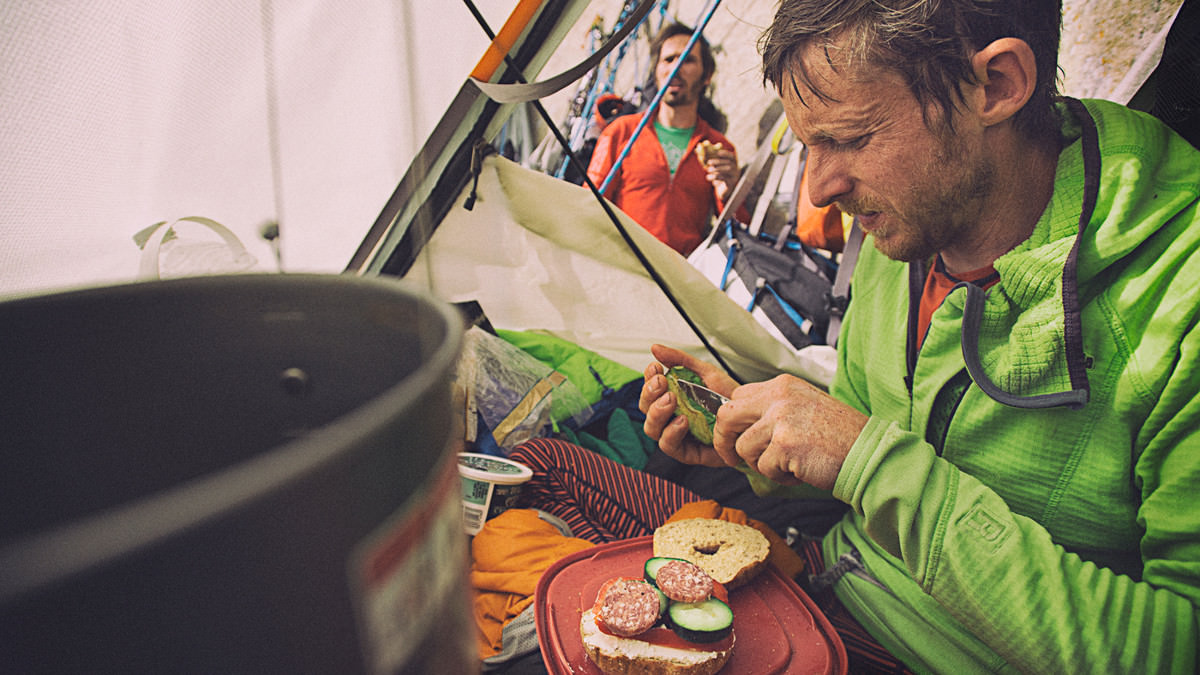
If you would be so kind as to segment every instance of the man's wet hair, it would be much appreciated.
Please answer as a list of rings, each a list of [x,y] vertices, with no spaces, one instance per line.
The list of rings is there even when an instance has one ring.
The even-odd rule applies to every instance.
[[[969,56],[998,39],[1011,36],[1028,42],[1036,61],[1036,89],[1027,104],[1014,116],[1014,126],[1029,138],[1046,138],[1058,133],[1060,122],[1055,105],[1059,99],[1057,58],[1061,31],[1061,0],[820,0],[783,0],[773,21],[759,39],[764,81],[782,92],[784,86],[792,87],[798,95],[807,90],[825,101],[830,99],[804,66],[801,56],[810,45],[824,51],[831,64],[856,63],[889,69],[900,74],[923,109],[928,127],[939,130],[929,116],[931,103],[941,108],[939,119],[951,123],[953,110],[962,100],[962,84],[976,82]],[[837,42],[841,48],[835,58],[830,48]]]

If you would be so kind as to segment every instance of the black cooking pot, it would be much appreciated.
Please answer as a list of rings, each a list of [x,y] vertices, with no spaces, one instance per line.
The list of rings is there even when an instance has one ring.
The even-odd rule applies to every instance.
[[[478,667],[467,600],[466,553],[451,432],[450,385],[463,327],[455,310],[397,281],[336,275],[258,275],[178,279],[67,292],[0,302],[0,672],[184,672],[229,673],[469,672]]]

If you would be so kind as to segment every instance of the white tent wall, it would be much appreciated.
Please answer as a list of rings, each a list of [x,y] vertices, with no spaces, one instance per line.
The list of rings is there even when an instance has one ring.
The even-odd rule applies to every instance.
[[[1060,51],[1061,89],[1065,94],[1080,98],[1099,98],[1127,104],[1159,63],[1167,34],[1180,10],[1183,0],[1133,0],[1129,2],[1098,2],[1083,0],[1064,0],[1063,19],[1063,33]]]
[[[156,2],[115,0],[47,2],[5,2],[0,9],[0,243],[0,296],[134,279],[140,255],[131,235],[152,223],[188,216],[207,216],[231,228],[259,261],[258,269],[276,270],[274,253],[258,232],[264,222],[279,221],[282,261],[288,271],[340,272],[411,160],[489,43],[464,3],[379,0],[297,0]],[[481,13],[497,31],[516,3],[512,0],[476,0]],[[213,237],[207,232],[180,227],[180,236]]]
[[[488,42],[463,2],[403,0],[263,0],[253,3],[219,0],[155,3],[144,0],[78,0],[70,2],[15,0],[0,5],[0,248],[0,297],[65,287],[132,280],[141,254],[130,237],[152,223],[188,216],[206,216],[226,224],[247,244],[262,270],[276,269],[273,251],[258,233],[264,222],[280,222],[283,267],[288,271],[341,271]],[[1135,0],[1126,4],[1066,0],[1062,66],[1065,93],[1127,101],[1157,61],[1163,37],[1182,0]],[[754,150],[760,118],[773,96],[761,86],[755,41],[774,13],[775,2],[724,0],[704,32],[716,50],[718,66],[714,100],[730,119],[729,135],[746,161]],[[611,31],[622,0],[594,0],[542,73],[556,74],[588,55],[584,33],[598,15]],[[475,0],[493,30],[500,28],[518,0]],[[670,16],[695,25],[711,0],[672,0]],[[572,89],[545,100],[554,120],[562,120]]]

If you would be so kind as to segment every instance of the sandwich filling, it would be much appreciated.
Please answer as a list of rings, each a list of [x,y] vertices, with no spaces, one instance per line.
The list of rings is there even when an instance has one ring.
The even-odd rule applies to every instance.
[[[600,649],[605,653],[619,655],[633,659],[651,658],[679,663],[699,663],[707,660],[715,654],[732,650],[735,635],[730,634],[718,642],[710,643],[697,643],[686,641],[669,629],[660,627],[652,628],[633,637],[621,637],[603,630],[596,620],[595,611],[590,609],[582,615],[581,628],[584,642]]]

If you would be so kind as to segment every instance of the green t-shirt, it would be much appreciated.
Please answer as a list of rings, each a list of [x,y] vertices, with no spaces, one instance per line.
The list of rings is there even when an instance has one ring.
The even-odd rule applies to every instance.
[[[673,176],[686,151],[695,127],[685,128],[674,128],[665,126],[656,121],[655,126],[656,133],[664,152],[671,175]]]

